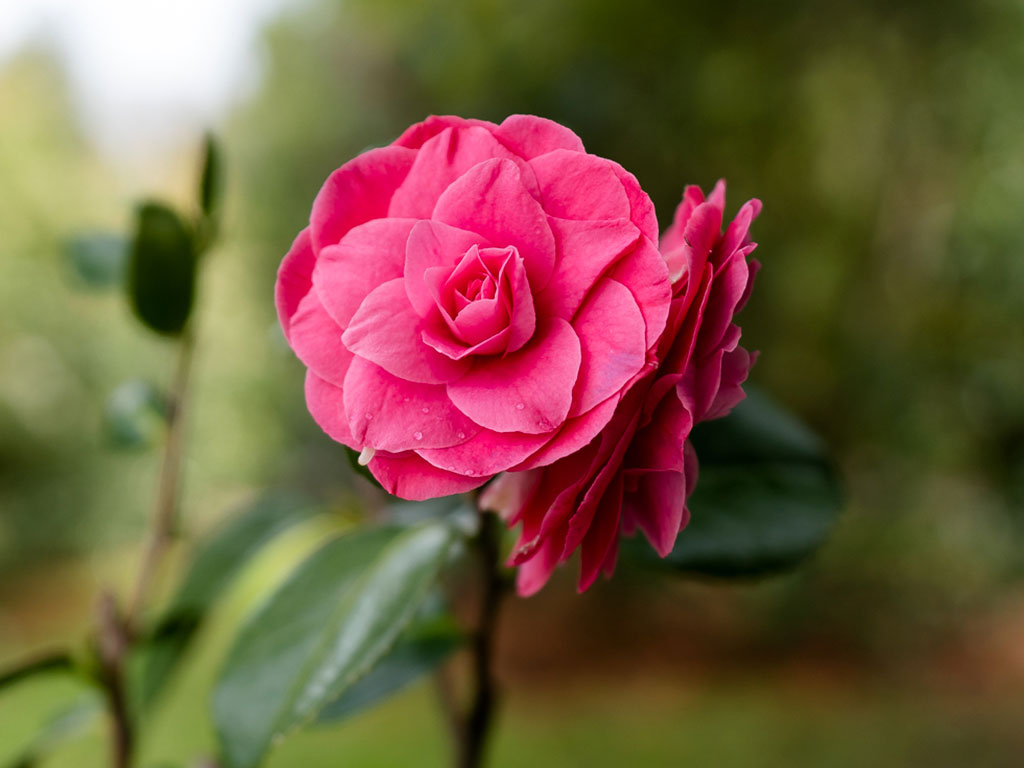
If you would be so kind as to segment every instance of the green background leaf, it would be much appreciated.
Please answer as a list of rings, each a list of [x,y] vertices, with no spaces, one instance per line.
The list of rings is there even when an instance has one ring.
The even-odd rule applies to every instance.
[[[165,432],[169,410],[168,399],[161,391],[147,381],[136,379],[124,382],[111,393],[106,402],[104,414],[105,430],[112,444],[117,448],[132,449],[148,448],[157,443]]]
[[[152,705],[181,661],[217,599],[251,559],[272,540],[293,526],[321,512],[315,507],[293,495],[273,492],[260,497],[234,513],[205,540],[199,544],[189,565],[184,579],[147,640],[139,649],[132,666],[134,694],[137,709],[144,711]]]
[[[417,619],[399,639],[394,646],[367,675],[353,684],[336,700],[328,704],[318,715],[318,723],[335,722],[367,708],[392,695],[434,670],[462,645],[465,637],[451,615],[436,612]]]
[[[128,259],[129,245],[124,237],[110,233],[85,233],[69,237],[64,244],[64,257],[76,283],[84,287],[95,289],[110,288],[123,283]]]
[[[148,327],[160,333],[174,335],[181,332],[188,320],[193,306],[197,256],[192,233],[173,210],[158,202],[147,202],[138,207],[128,275],[128,292],[133,310]]]
[[[205,216],[209,217],[219,208],[222,185],[222,169],[221,150],[213,134],[207,134],[204,139],[202,168],[200,176],[199,191],[199,200],[201,209]]]
[[[260,763],[271,744],[295,728],[315,719],[322,709],[365,676],[392,647],[428,596],[455,540],[454,528],[440,522],[409,529],[375,528],[357,530],[334,539],[308,558],[241,630],[218,681],[214,696],[214,719],[226,764],[232,768],[249,768]]]

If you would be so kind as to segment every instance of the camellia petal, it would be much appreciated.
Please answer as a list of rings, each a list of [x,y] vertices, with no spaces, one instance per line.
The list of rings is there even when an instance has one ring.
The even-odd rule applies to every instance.
[[[406,243],[416,221],[411,219],[377,219],[350,229],[338,244],[324,248],[317,260],[313,276],[313,283],[324,307],[341,328],[346,328],[365,297],[380,285],[401,276],[405,257]]]
[[[565,149],[580,153],[586,152],[580,138],[569,129],[553,121],[529,115],[512,115],[505,119],[495,131],[497,138],[519,156],[527,160],[558,149]]]
[[[579,339],[568,322],[554,317],[545,327],[539,328],[532,342],[517,352],[475,367],[464,376],[448,385],[448,394],[454,404],[477,424],[498,432],[519,432],[533,434],[550,432],[565,420],[572,403],[572,390],[578,376],[581,359],[581,348]]]
[[[377,454],[368,463],[367,467],[387,492],[405,499],[417,501],[468,492],[482,485],[487,478],[468,477],[436,468],[413,452],[406,452],[396,455],[387,455]]]
[[[644,320],[630,291],[623,285],[614,280],[603,278],[591,292],[571,323],[581,342],[581,364],[569,416],[579,416],[622,389],[645,366],[646,358],[645,325]]]
[[[344,385],[343,402],[352,434],[358,443],[375,449],[393,453],[422,448],[441,448],[466,442],[479,432],[480,428],[455,408],[448,398],[443,385],[415,385],[393,376],[377,365],[356,356],[348,370]]]
[[[549,283],[536,299],[545,312],[571,320],[594,284],[616,262],[632,250],[639,241],[640,235],[635,226],[626,219],[607,221],[581,221],[551,218],[549,222],[556,239],[559,256],[559,261]],[[665,295],[670,296],[666,270],[662,277],[665,284]]]
[[[584,155],[568,150],[556,150],[533,159],[530,164],[538,180],[543,208],[549,215],[567,219],[586,220],[617,219],[629,219],[631,211],[630,204],[624,188],[609,161],[593,155]]]
[[[352,359],[352,354],[341,341],[341,330],[333,319],[325,311],[315,291],[311,291],[301,302],[291,321],[290,342],[296,354],[305,365],[320,377],[338,386],[342,385]]]
[[[436,221],[423,220],[416,223],[409,235],[405,248],[404,273],[406,292],[413,307],[421,317],[426,317],[436,303],[435,295],[423,280],[426,270],[438,267],[452,267],[473,245],[488,246],[487,240],[476,233],[456,228]]]
[[[319,377],[311,371],[307,371],[305,382],[305,394],[307,406],[314,420],[322,430],[334,440],[358,451],[360,445],[352,435],[342,404],[342,390]]]
[[[429,218],[438,199],[449,185],[478,163],[494,158],[514,159],[514,155],[497,140],[491,131],[483,127],[468,126],[460,129],[448,127],[426,141],[417,151],[415,160],[403,182],[391,198],[388,213],[389,217],[413,217],[419,219]]]
[[[311,238],[314,250],[318,252],[325,247],[336,243],[352,228],[370,220],[386,216],[391,197],[411,169],[417,153],[404,147],[390,146],[371,150],[353,159],[331,174],[319,192],[313,204],[310,222]]]
[[[299,233],[279,267],[275,289],[275,302],[279,320],[286,339],[290,337],[291,318],[297,310],[300,302],[309,292],[312,286],[312,275],[315,264],[315,256],[312,250],[309,229],[305,228]]]
[[[555,244],[544,210],[524,186],[519,168],[512,161],[493,159],[477,165],[448,187],[437,202],[432,219],[478,233],[497,247],[515,245],[523,258],[534,290],[539,290],[547,283],[555,263]]]
[[[397,278],[383,284],[369,294],[355,314],[341,339],[350,351],[380,366],[393,375],[411,382],[427,384],[441,384],[457,379],[470,369],[469,363],[450,359],[423,343],[421,336],[423,321],[413,310],[407,299],[403,278]]]

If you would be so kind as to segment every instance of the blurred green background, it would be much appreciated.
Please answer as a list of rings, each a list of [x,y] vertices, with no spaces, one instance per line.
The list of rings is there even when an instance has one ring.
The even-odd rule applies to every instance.
[[[753,231],[764,268],[742,321],[746,346],[763,352],[751,380],[803,416],[833,447],[847,486],[847,511],[827,547],[799,573],[753,584],[647,582],[629,573],[578,598],[569,577],[557,580],[537,598],[512,604],[501,627],[500,670],[506,697],[494,765],[949,766],[1017,766],[1024,760],[1024,213],[1024,4],[1016,0],[949,0],[851,3],[532,0],[312,0],[279,8],[258,35],[259,66],[220,121],[228,168],[224,238],[201,284],[196,397],[190,420],[184,534],[205,530],[240,501],[267,487],[292,489],[325,504],[350,505],[369,492],[351,478],[343,452],[320,433],[303,409],[301,370],[276,330],[271,297],[276,267],[330,170],[432,112],[496,119],[518,111],[544,115],[574,128],[590,151],[615,159],[638,176],[666,226],[685,184],[728,179],[730,212],[753,195],[766,205]],[[99,584],[124,583],[135,563],[155,488],[156,453],[116,449],[104,428],[104,402],[123,380],[142,377],[162,386],[171,377],[171,347],[133,322],[121,296],[83,291],[61,252],[65,238],[83,230],[124,230],[136,197],[157,193],[185,203],[192,188],[200,134],[184,134],[141,159],[122,163],[97,147],[83,127],[67,64],[44,37],[0,64],[0,663],[84,631]],[[448,749],[426,685],[335,729],[300,735],[275,754],[273,766],[444,765]],[[184,765],[211,744],[205,717],[207,679],[246,600],[240,588],[158,718],[144,752],[149,765]],[[42,682],[30,708],[0,696],[0,759],[24,743],[59,682]],[[55,756],[54,765],[102,765],[103,733],[96,729]]]

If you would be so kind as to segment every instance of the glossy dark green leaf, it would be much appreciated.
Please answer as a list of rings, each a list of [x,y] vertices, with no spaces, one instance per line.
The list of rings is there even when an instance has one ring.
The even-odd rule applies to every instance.
[[[123,284],[128,258],[129,247],[126,239],[122,236],[109,233],[90,233],[73,236],[67,239],[64,244],[64,254],[66,262],[76,284],[93,289],[104,289]]]
[[[322,723],[336,722],[371,706],[396,693],[434,670],[463,644],[465,637],[451,615],[430,615],[418,619],[406,630],[393,647],[371,670],[367,675],[347,689],[340,698],[327,705],[319,714],[318,721]]]
[[[199,191],[199,200],[201,209],[204,215],[208,217],[212,216],[219,207],[222,187],[222,163],[220,147],[212,134],[207,134],[204,139],[202,168],[200,176]]]
[[[169,410],[168,398],[153,385],[143,380],[130,380],[119,385],[107,399],[104,414],[105,430],[110,441],[116,448],[137,449],[147,448],[159,442],[165,432]]]
[[[645,543],[631,542],[625,551],[682,572],[721,577],[750,577],[793,567],[821,546],[838,518],[842,501],[838,479],[821,441],[800,422],[758,391],[749,391],[748,396],[727,418],[698,425],[691,436],[700,462],[698,485],[689,501],[691,521],[679,535],[674,550],[661,562]]]
[[[146,325],[159,333],[174,335],[181,333],[189,318],[194,300],[196,266],[197,260],[193,234],[177,214],[161,203],[147,202],[138,207],[128,272],[128,293],[133,310]]]
[[[415,617],[435,583],[457,536],[453,527],[440,523],[430,523],[414,528],[373,528],[357,530],[336,538],[310,556],[240,631],[215,687],[213,711],[224,763],[231,768],[249,768],[260,764],[270,746],[291,731],[314,720],[328,704],[339,699],[384,657]]]
[[[316,508],[296,497],[286,494],[267,494],[237,510],[207,538],[199,543],[187,568],[185,577],[161,617],[133,660],[132,677],[136,707],[142,712],[154,702],[180,663],[216,601],[247,563],[272,540],[294,525],[319,513]]]

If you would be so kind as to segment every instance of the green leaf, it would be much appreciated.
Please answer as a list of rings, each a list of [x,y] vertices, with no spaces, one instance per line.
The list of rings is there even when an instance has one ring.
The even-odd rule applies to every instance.
[[[202,168],[200,176],[199,191],[200,208],[206,217],[210,217],[219,209],[222,186],[222,164],[220,148],[214,136],[208,132],[204,139]]]
[[[169,405],[166,396],[152,384],[143,380],[130,380],[119,385],[107,399],[104,416],[105,431],[114,447],[129,449],[147,448],[159,442],[166,428],[169,411]]]
[[[465,637],[451,615],[442,614],[420,618],[405,632],[395,645],[367,675],[347,689],[340,698],[327,705],[318,715],[318,722],[323,723],[335,722],[373,705],[387,697],[396,693],[435,669],[463,644]]]
[[[14,685],[28,678],[57,671],[71,671],[75,668],[74,661],[70,654],[59,652],[55,652],[34,657],[0,671],[0,689]]]
[[[157,624],[133,661],[133,683],[136,707],[143,712],[152,705],[183,658],[215,602],[247,563],[272,540],[294,525],[319,513],[317,509],[297,498],[284,494],[267,494],[232,514],[211,536],[199,544],[186,571],[186,575]]]
[[[225,763],[231,768],[251,768],[262,761],[271,745],[292,730],[315,719],[327,704],[337,700],[361,679],[391,649],[429,595],[456,539],[455,529],[442,523],[429,523],[412,529],[368,528],[341,535],[310,556],[240,631],[217,683],[213,700],[214,719]]]
[[[173,210],[158,202],[146,202],[138,208],[128,273],[128,291],[133,310],[148,327],[162,334],[177,335],[182,331],[188,320],[193,306],[197,257],[193,234]]]
[[[750,577],[775,572],[795,566],[822,545],[838,517],[842,502],[838,479],[821,440],[796,419],[758,391],[748,391],[748,397],[727,418],[698,425],[691,436],[700,462],[698,484],[688,503],[692,519],[679,536],[674,549],[663,562],[645,545],[643,558],[683,572],[720,577]],[[640,548],[633,543],[629,549],[635,553]]]
[[[124,237],[108,233],[88,233],[74,236],[67,239],[64,244],[64,257],[77,284],[92,289],[105,289],[123,283],[128,256],[128,243]]]
[[[43,763],[46,757],[56,749],[79,734],[90,724],[102,714],[104,707],[104,700],[97,690],[84,690],[70,704],[57,711],[33,737],[29,743],[14,760],[6,764],[4,768],[32,768]]]

